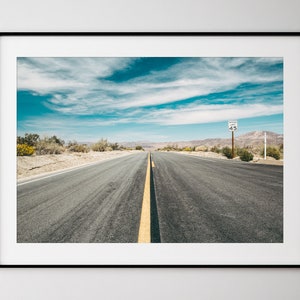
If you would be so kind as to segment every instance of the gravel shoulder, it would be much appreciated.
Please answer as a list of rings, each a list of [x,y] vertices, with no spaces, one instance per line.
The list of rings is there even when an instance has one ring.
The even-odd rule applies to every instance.
[[[91,151],[88,153],[70,153],[66,152],[62,154],[51,155],[29,156],[17,156],[17,180],[29,179],[63,170],[70,169],[86,165],[120,157],[130,155],[141,151],[132,150],[130,151],[119,151],[97,152]]]

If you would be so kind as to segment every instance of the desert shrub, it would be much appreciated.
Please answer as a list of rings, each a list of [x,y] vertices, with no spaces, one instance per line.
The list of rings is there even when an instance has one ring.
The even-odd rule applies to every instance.
[[[193,151],[191,147],[185,146],[187,147],[183,147],[182,150],[182,151],[186,151],[189,152]]]
[[[63,152],[65,150],[63,146],[64,145],[64,141],[55,136],[55,135],[51,137],[45,137],[41,140],[38,134],[25,133],[25,137],[18,136],[17,139],[17,144],[22,146],[17,146],[17,152],[21,154],[17,155],[32,155],[35,150],[37,155],[50,154],[59,154]],[[31,147],[32,148],[25,148],[24,145]],[[32,153],[30,154],[22,154],[23,153]]]
[[[80,144],[76,144],[74,145],[70,145],[72,146],[68,147],[68,150],[72,152],[80,152],[85,153],[89,152],[89,149],[87,145]]]
[[[65,141],[57,137],[55,136],[57,135],[53,135],[53,136],[49,138],[47,137],[44,138],[45,141],[49,143],[54,143],[59,145],[60,146],[64,146],[65,142]]]
[[[65,150],[64,146],[64,141],[58,138],[55,135],[51,137],[44,137],[44,138],[39,140],[36,145],[36,154],[40,155],[53,154],[60,154],[64,152]]]
[[[280,153],[282,153],[283,155],[284,150],[284,146],[285,145],[281,144],[280,143],[279,148]]]
[[[278,148],[270,146],[268,146],[266,150],[266,155],[274,158],[277,160],[279,160],[281,156],[280,155],[280,150]],[[263,148],[262,155],[264,155],[264,150]]]
[[[108,151],[109,145],[107,139],[103,139],[103,137],[101,140],[96,143],[91,146],[93,147],[91,147],[93,151],[104,152],[104,151]],[[112,149],[111,146],[110,148]]]
[[[243,162],[244,161],[248,162],[252,160],[253,160],[253,154],[246,149],[244,148],[238,148],[237,150],[237,154]]]
[[[226,146],[227,147],[223,147],[222,150],[222,154],[228,158],[228,159],[232,159],[232,149]]]
[[[36,152],[38,155],[55,154],[60,154],[64,152],[64,147],[59,144],[51,142],[50,142],[47,140],[42,140],[38,142],[36,148]]]
[[[120,150],[120,145],[119,147],[118,143],[110,143],[109,145],[112,149],[113,150]]]
[[[222,152],[222,149],[218,148],[220,147],[214,146],[210,148],[210,150],[211,152],[220,153]]]
[[[195,147],[195,151],[207,152],[208,151],[208,147],[204,145],[199,146]]]
[[[18,136],[17,139],[17,144],[25,144],[32,147],[36,146],[36,145],[39,140],[39,135],[37,134],[25,133],[25,135],[24,137]]]
[[[130,147],[126,147],[122,145],[120,146],[119,146],[118,150],[124,151],[125,150],[134,150]]]
[[[35,148],[26,144],[17,144],[17,156],[29,156],[33,155],[35,150],[33,149]]]
[[[67,147],[70,152],[79,152],[86,153],[90,151],[89,147],[85,144],[77,144],[79,143],[75,140],[67,142],[69,143]]]
[[[135,147],[135,150],[144,150],[142,146],[138,145]]]
[[[168,145],[162,148],[159,148],[159,151],[180,151],[183,149],[179,148],[178,147],[177,143],[176,145]]]

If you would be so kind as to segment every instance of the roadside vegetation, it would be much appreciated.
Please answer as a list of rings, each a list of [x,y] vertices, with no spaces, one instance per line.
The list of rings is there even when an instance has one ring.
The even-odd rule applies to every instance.
[[[144,150],[142,146],[138,146],[131,148],[121,146],[117,143],[111,143],[106,139],[101,138],[98,142],[90,145],[79,143],[76,140],[70,141],[66,144],[65,141],[55,135],[49,137],[45,137],[41,138],[38,134],[32,133],[25,133],[25,136],[17,136],[17,156],[29,156],[36,155],[57,154],[61,154],[65,152],[89,153],[91,150],[99,152],[120,150],[118,151],[127,150]]]
[[[68,142],[67,150],[71,152],[76,152],[87,153],[91,150],[90,149],[86,144],[80,144],[75,140]]]
[[[189,152],[196,151],[196,148],[195,147],[185,146],[181,148],[176,144],[174,145],[168,145],[162,148],[158,148],[157,151],[184,151]]]
[[[135,150],[140,150],[144,151],[143,147],[139,145],[138,144],[135,148]]]
[[[26,144],[17,144],[17,156],[29,156],[33,155],[35,151],[34,147],[30,146]]]
[[[16,148],[17,156],[26,156],[51,154],[74,153],[87,153],[91,151],[101,152],[112,151],[127,151],[132,150],[145,151],[141,145],[137,145],[132,147],[125,147],[116,143],[111,143],[106,139],[102,138],[95,143],[90,145],[77,142],[76,140],[70,141],[66,144],[64,140],[54,135],[50,137],[45,137],[41,138],[37,133],[25,133],[26,135],[17,137],[17,144]],[[212,152],[224,156],[228,159],[233,159],[231,147],[226,146],[224,147],[217,145],[211,147],[204,145],[192,146],[188,145],[181,147],[176,144],[171,144],[161,148],[157,149],[157,151],[166,151],[189,152],[187,153],[196,152]],[[247,162],[251,161],[256,157],[264,158],[264,146],[258,147],[248,146],[250,147],[235,148],[235,158]],[[279,145],[271,145],[267,147],[267,156],[278,160],[283,158],[283,144]]]
[[[173,145],[168,145],[162,148],[157,149],[157,151],[161,151],[194,152],[211,152],[219,154],[226,157],[228,159],[233,159],[232,155],[232,151],[231,147],[226,146],[222,148],[219,144],[211,147],[205,145],[195,146],[188,146],[180,147],[176,144]],[[264,150],[259,147],[257,148],[250,146],[248,147],[236,147],[234,151],[235,155],[235,158],[239,159],[246,162],[252,161],[256,157],[260,157],[260,158],[264,157]],[[283,146],[282,144],[279,146],[271,146],[267,147],[267,156],[278,160],[283,158]]]
[[[252,153],[245,148],[238,148],[237,151],[237,156],[243,161],[244,161],[248,162],[253,160],[254,156]]]
[[[267,147],[266,152],[266,154],[267,156],[275,158],[277,160],[278,160],[282,157],[283,153],[283,145],[281,146],[280,144],[280,147],[273,147],[271,146]],[[264,148],[261,152],[261,155],[264,156]]]

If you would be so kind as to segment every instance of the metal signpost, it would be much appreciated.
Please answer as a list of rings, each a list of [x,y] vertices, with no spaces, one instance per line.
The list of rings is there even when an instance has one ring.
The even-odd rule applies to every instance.
[[[266,160],[266,150],[267,144],[266,135],[266,131],[264,134],[264,160]]]
[[[237,130],[237,121],[228,121],[228,127],[230,132],[231,130],[232,134],[232,158],[236,157],[235,156],[234,149],[234,131]]]

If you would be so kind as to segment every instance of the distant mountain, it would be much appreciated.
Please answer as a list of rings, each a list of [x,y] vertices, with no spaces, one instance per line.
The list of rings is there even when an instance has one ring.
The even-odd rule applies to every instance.
[[[264,142],[264,133],[266,132],[261,131],[254,131],[242,135],[236,138],[236,142],[240,143],[240,146],[244,146],[248,145],[257,146],[262,145]],[[284,140],[283,134],[278,134],[273,132],[267,131],[266,133],[267,143],[267,144],[272,145],[278,145],[283,144],[283,140]]]
[[[128,147],[134,147],[138,145],[142,146],[145,150],[152,150],[165,147],[169,145],[172,146],[176,146],[180,148],[187,146],[187,147],[200,146],[205,146],[209,147],[216,146],[220,147],[231,146],[231,138],[223,139],[225,138],[210,138],[212,139],[197,140],[187,141],[165,142],[150,142],[146,141],[128,142],[118,143],[121,145]],[[264,131],[254,131],[239,136],[235,136],[235,145],[239,147],[243,147],[247,146],[258,147],[264,145]],[[278,134],[273,132],[267,131],[267,145],[278,145],[283,144],[283,134]]]

